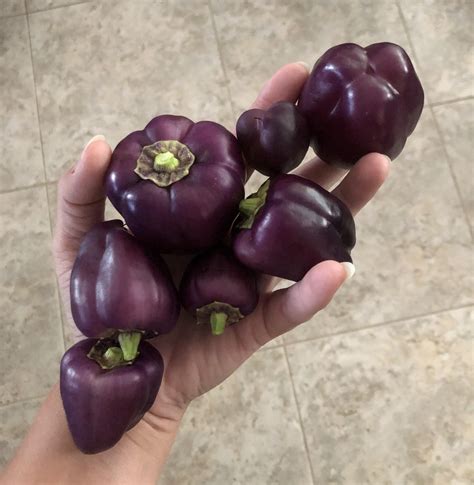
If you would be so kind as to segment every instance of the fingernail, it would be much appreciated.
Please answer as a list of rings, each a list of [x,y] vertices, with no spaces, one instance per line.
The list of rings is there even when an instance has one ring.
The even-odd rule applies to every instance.
[[[353,276],[355,272],[355,265],[349,262],[342,262],[341,264],[344,268],[346,273],[346,277],[345,281],[351,279]]]
[[[299,64],[303,66],[308,72],[310,71],[310,67],[309,67],[308,63],[307,63],[304,61],[297,61],[297,64]]]
[[[105,136],[101,135],[96,135],[92,137],[85,146],[83,150],[83,154],[87,148],[93,143],[97,141],[101,140],[105,141]]]

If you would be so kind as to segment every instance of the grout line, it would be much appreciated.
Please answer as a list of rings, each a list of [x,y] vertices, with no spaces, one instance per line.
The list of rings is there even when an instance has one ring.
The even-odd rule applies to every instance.
[[[470,303],[457,307],[452,307],[412,316],[395,319],[384,322],[374,323],[376,324],[341,331],[324,335],[320,335],[315,337],[304,338],[299,340],[289,341],[284,343],[285,346],[304,343],[313,341],[326,339],[343,335],[362,332],[368,330],[376,329],[381,327],[399,324],[407,323],[413,320],[434,316],[452,311],[456,311],[473,307],[474,303]]]
[[[471,226],[468,215],[466,205],[464,200],[456,177],[454,171],[451,160],[449,156],[444,137],[439,125],[438,121],[434,113],[433,106],[434,102],[427,106],[434,121],[435,127],[439,137],[441,139],[443,151],[456,190],[463,212],[465,221],[472,240],[474,239],[473,229]],[[401,21],[411,49],[416,62],[419,67],[420,71],[423,71],[422,67],[418,60],[412,39],[411,38],[407,23],[398,0],[396,2],[396,3]]]
[[[473,228],[471,226],[466,205],[456,176],[453,167],[451,158],[447,149],[445,140],[444,135],[440,127],[432,106],[429,107],[432,116],[434,120],[435,127],[439,137],[442,143],[443,151],[446,158],[450,173],[454,183],[459,199],[463,212],[466,223],[471,236],[471,240],[474,240]]]
[[[284,347],[285,344],[283,343],[281,344],[279,344],[271,346],[266,347],[268,346],[261,347],[261,348],[256,351],[258,352],[263,352],[278,349]]]
[[[212,7],[212,0],[207,0],[207,4],[210,15],[211,21],[216,43],[219,59],[223,73],[224,79],[226,86],[227,93],[231,108],[232,112],[232,117],[235,117],[235,106],[231,95],[229,79],[221,47],[221,44],[219,36]]]
[[[19,191],[31,189],[41,187],[48,184],[47,182],[37,182],[39,183],[32,184],[30,185],[17,187],[12,189],[0,190],[0,195],[7,194]]]
[[[35,99],[37,114],[37,118],[40,140],[43,166],[44,188],[46,196],[48,217],[50,232],[50,241],[53,242],[53,222],[51,216],[51,205],[48,191],[47,180],[43,135],[41,125],[40,112],[38,100],[38,92],[37,88],[35,67],[33,57],[33,53],[31,35],[29,17],[27,14],[26,18],[29,42],[30,54],[34,87]],[[62,340],[63,353],[66,347],[64,326],[62,318],[60,295],[57,280],[56,273],[55,276],[56,284],[57,312],[59,312],[60,333]],[[50,243],[50,248],[53,246]]]
[[[309,448],[306,435],[304,428],[300,407],[297,396],[293,376],[290,365],[287,350],[285,345],[283,345],[283,349],[286,362],[290,378],[291,385],[292,391],[296,406],[298,418],[303,439],[306,455],[308,462],[310,470],[311,477],[313,485],[316,485],[315,475],[310,456],[309,452]]]
[[[70,7],[87,3],[92,3],[91,0],[82,0],[84,1],[79,1],[71,4],[54,6],[48,8],[30,11],[26,10],[26,12],[29,15],[45,12],[52,10],[55,10]],[[25,8],[26,9],[26,5]]]
[[[0,15],[0,20],[9,18],[13,18],[23,16],[27,15],[26,14],[26,12],[22,12],[22,13],[13,14],[9,14],[1,16]]]
[[[26,403],[35,401],[36,400],[42,400],[46,397],[47,393],[42,395],[28,398],[24,398],[15,400],[4,404],[0,404],[0,410],[14,405]]]
[[[441,106],[452,104],[459,102],[473,100],[474,96],[466,96],[464,97],[456,98],[443,101],[435,102],[428,104],[428,106],[433,107],[431,108]]]

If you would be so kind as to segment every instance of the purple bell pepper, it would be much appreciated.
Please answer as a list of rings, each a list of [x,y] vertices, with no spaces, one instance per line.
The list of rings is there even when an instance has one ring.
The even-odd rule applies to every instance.
[[[140,344],[139,351],[133,363],[125,361],[121,350],[114,341],[108,339],[100,340],[87,339],[77,343],[66,352],[62,358],[60,370],[60,390],[69,428],[76,446],[84,453],[98,453],[114,446],[126,431],[136,425],[153,404],[161,384],[164,369],[162,357],[156,348],[144,341]]]
[[[162,253],[177,252],[192,252],[210,247],[218,243],[227,233],[238,211],[238,205],[244,194],[245,167],[237,139],[221,125],[208,121],[194,122],[182,116],[163,115],[152,119],[143,130],[131,133],[118,144],[113,153],[111,164],[106,175],[107,195],[115,207],[123,216],[133,234],[152,248]]]
[[[121,221],[115,220],[98,224],[91,229],[83,239],[71,274],[70,289],[72,316],[77,327],[86,337],[101,338],[120,334],[120,341],[131,360],[141,337],[151,337],[168,332],[174,328],[179,315],[179,298],[166,264],[158,255],[151,256],[123,226]]]
[[[413,132],[423,109],[424,95],[423,89],[408,55],[400,46],[386,42],[369,45],[365,48],[353,43],[342,44],[331,48],[316,62],[300,96],[298,106],[309,122],[312,139],[311,143],[318,156],[327,163],[348,168],[364,155],[371,152],[386,153],[392,160],[400,154],[409,135]]]
[[[236,323],[254,310],[258,302],[258,297],[255,273],[241,264],[233,255],[231,250],[222,246],[210,250],[195,257],[189,264],[182,278],[180,289],[181,304],[196,318],[198,324],[210,324],[212,332],[215,336],[223,333],[226,326]]]
[[[355,227],[353,218],[348,208],[337,198],[318,185],[302,177],[282,174],[265,182],[256,193],[243,200],[240,205],[241,217],[237,222],[233,240],[233,251],[238,260],[255,271],[295,281],[301,280],[310,268],[325,260],[335,260],[341,262],[352,262],[350,253],[355,244]]]
[[[272,105],[268,110],[252,109],[243,113],[238,120],[236,127],[237,137],[247,163],[264,175],[271,176],[291,171],[299,165],[307,153],[310,141],[310,132],[306,119],[292,102],[279,102]]]

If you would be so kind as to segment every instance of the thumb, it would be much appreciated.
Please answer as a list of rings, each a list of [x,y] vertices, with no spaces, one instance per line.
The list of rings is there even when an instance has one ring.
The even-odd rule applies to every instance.
[[[333,261],[324,261],[311,269],[302,280],[285,289],[277,290],[270,294],[264,302],[262,313],[262,323],[266,328],[266,334],[272,339],[289,331],[298,325],[305,322],[327,306],[341,285],[354,274],[355,269],[352,263],[340,263]]]
[[[101,134],[92,138],[84,149],[80,159],[73,168],[62,176],[58,184],[57,221],[54,244],[56,252],[71,251],[77,250],[82,237],[94,224],[103,221],[105,201],[104,176],[109,165],[111,156],[111,149]]]

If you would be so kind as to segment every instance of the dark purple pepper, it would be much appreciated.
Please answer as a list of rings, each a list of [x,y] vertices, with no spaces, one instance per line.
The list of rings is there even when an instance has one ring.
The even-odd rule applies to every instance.
[[[146,337],[150,337],[168,332],[174,328],[179,314],[179,299],[166,264],[158,255],[151,256],[142,246],[123,226],[121,221],[115,220],[98,224],[91,229],[83,239],[71,274],[70,289],[72,315],[77,328],[88,337],[99,338],[114,335],[118,330],[132,334],[137,332]]]
[[[183,116],[163,115],[152,119],[144,130],[131,133],[118,144],[113,153],[111,164],[106,175],[107,195],[118,211],[122,214],[133,234],[158,252],[190,252],[207,248],[217,244],[227,233],[238,211],[238,205],[244,194],[245,167],[237,140],[230,132],[217,123],[206,121],[195,123]]]
[[[243,113],[238,120],[236,127],[237,137],[245,158],[248,164],[263,174],[270,176],[291,171],[299,165],[307,153],[310,141],[309,127],[305,118],[294,104],[290,102],[279,102],[272,105],[268,110],[252,109]]]
[[[97,341],[90,338],[77,343],[66,352],[62,358],[60,370],[60,390],[69,428],[76,446],[84,453],[98,453],[114,446],[126,431],[135,426],[155,401],[162,379],[164,367],[162,358],[158,350],[146,342],[141,342],[138,355],[131,364],[121,360],[119,347],[115,346],[112,340]]]
[[[225,327],[237,322],[254,310],[258,302],[258,297],[256,279],[254,272],[242,265],[233,255],[231,250],[222,246],[210,250],[195,257],[189,264],[183,276],[180,287],[180,295],[182,304],[190,313],[196,317],[198,324],[210,324],[214,336],[223,333]]]
[[[304,178],[294,175],[279,175],[263,184],[257,192],[240,203],[241,216],[237,223],[233,239],[233,250],[236,257],[245,265],[259,272],[295,281],[301,280],[310,268],[324,260],[351,261],[350,253],[355,244],[355,227],[353,218],[348,208],[337,198],[318,185]]]
[[[316,62],[300,96],[298,105],[310,124],[313,148],[319,157],[328,163],[344,167],[350,167],[366,154],[372,152],[384,153],[393,160],[400,154],[409,135],[413,132],[423,109],[424,95],[423,89],[408,55],[400,46],[386,42],[369,45],[365,48],[351,43],[338,45],[330,49]]]

